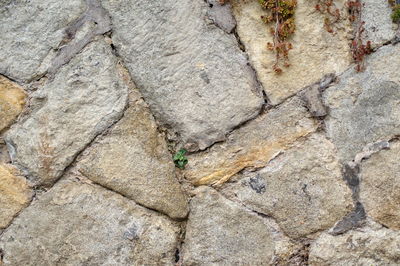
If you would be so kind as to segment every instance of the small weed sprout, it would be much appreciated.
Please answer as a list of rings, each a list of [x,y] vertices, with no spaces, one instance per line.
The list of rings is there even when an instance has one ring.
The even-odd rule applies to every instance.
[[[185,156],[187,150],[183,149],[181,149],[173,156],[173,160],[177,168],[184,169],[187,163],[188,163],[188,159]]]

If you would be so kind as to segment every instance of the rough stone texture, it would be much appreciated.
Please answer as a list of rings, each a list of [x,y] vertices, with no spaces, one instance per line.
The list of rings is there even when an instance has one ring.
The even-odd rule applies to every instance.
[[[32,181],[41,185],[50,185],[62,174],[64,169],[72,162],[77,154],[96,136],[118,119],[122,114],[127,101],[127,86],[119,76],[117,69],[117,61],[112,54],[111,48],[104,41],[98,41],[88,46],[67,65],[60,69],[59,74],[32,95],[32,110],[30,114],[13,126],[6,138],[13,162],[26,171]]]
[[[273,160],[264,168],[256,172],[249,173],[225,191],[249,208],[273,217],[286,234],[294,238],[301,238],[318,231],[322,231],[331,227],[351,210],[353,206],[350,190],[342,179],[340,164],[335,156],[333,144],[317,133],[303,141],[298,142]]]
[[[293,48],[289,53],[289,58],[291,65],[289,68],[284,68],[282,74],[278,75],[274,72],[272,68],[275,58],[275,54],[267,49],[267,42],[273,42],[273,37],[270,33],[270,25],[266,25],[259,17],[267,14],[257,1],[239,0],[231,0],[237,22],[237,30],[240,38],[245,46],[251,62],[257,72],[259,78],[269,99],[273,105],[281,103],[285,99],[301,90],[302,88],[311,84],[319,80],[326,74],[334,72],[339,73],[343,72],[350,63],[350,54],[348,42],[346,38],[349,28],[347,20],[340,22],[335,34],[328,33],[324,27],[324,16],[315,10],[315,1],[303,0],[298,0],[295,17],[296,21],[296,31],[291,41]],[[342,7],[345,0],[335,1],[344,13],[346,11]]]
[[[269,161],[282,152],[298,139],[309,134],[317,129],[318,123],[311,119],[305,107],[302,106],[302,101],[296,97],[276,108],[269,110],[267,113],[248,123],[231,134],[226,142],[221,144],[216,144],[207,151],[188,156],[189,160],[184,176],[196,185],[209,184],[214,184],[219,185],[227,181],[231,177],[240,171],[245,168],[257,168],[265,166]]]
[[[261,217],[244,209],[239,205],[224,198],[217,192],[213,189],[205,187],[201,187],[191,202],[191,211],[188,222],[185,241],[183,249],[183,265],[267,265],[272,261],[275,249],[270,230]]]
[[[45,72],[49,66],[51,59],[55,57],[56,49],[62,41],[64,37],[64,30],[68,24],[78,18],[81,13],[85,11],[85,2],[82,0],[71,0],[67,1],[51,0],[19,0],[15,1],[0,1],[0,27],[2,35],[0,39],[0,73],[17,80],[27,81]]]
[[[395,36],[395,32],[396,26],[392,22],[391,16],[392,10],[389,4],[389,1],[379,0],[363,0],[363,5],[361,17],[361,20],[365,22],[364,26],[365,30],[365,39],[371,41],[372,46],[376,46],[381,45],[391,40]]]
[[[363,228],[351,231],[345,234],[339,236],[335,236],[325,233],[320,236],[311,246],[309,261],[310,265],[320,266],[327,265],[375,265],[379,266],[396,265],[400,265],[400,257],[399,253],[400,247],[400,233],[397,231],[390,230],[373,223],[371,223]]]
[[[376,221],[390,228],[400,230],[400,166],[399,162],[400,154],[400,142],[397,141],[391,145],[390,150],[384,150],[371,156],[372,157],[362,163],[360,175],[361,179],[360,190],[360,197],[368,214]]]
[[[400,61],[400,45],[393,46],[389,45],[381,48],[366,59],[366,72],[358,73],[352,68],[339,77],[340,81],[338,84],[327,89],[324,94],[324,103],[330,108],[330,113],[326,121],[326,128],[328,135],[335,145],[337,146],[340,158],[344,161],[352,160],[356,154],[360,152],[365,145],[383,139],[390,139],[392,136],[400,134],[400,78],[398,64]]]
[[[21,213],[3,234],[0,239],[0,247],[3,251],[3,261],[5,265],[165,265],[173,264],[179,226],[161,215],[143,208],[121,196],[97,186],[68,179],[60,182]]]
[[[110,12],[114,28],[112,38],[118,52],[123,58],[135,82],[155,116],[161,123],[180,136],[180,140],[191,150],[204,149],[213,143],[224,139],[225,134],[238,125],[254,117],[258,114],[263,102],[257,87],[257,82],[244,54],[239,48],[237,41],[233,35],[228,35],[222,30],[214,25],[211,20],[207,20],[207,4],[203,1],[182,0],[150,1],[142,0],[136,1],[120,0],[116,1],[102,0],[103,6]]]
[[[27,183],[25,178],[18,176],[18,171],[10,165],[0,164],[0,230],[6,228],[16,214],[24,208],[29,202],[32,196],[32,191],[29,187]]]
[[[154,120],[143,100],[136,97],[132,101],[129,108],[125,111],[124,116],[105,137],[98,140],[88,151],[88,155],[77,164],[82,173],[93,181],[120,193],[149,208],[163,212],[173,218],[184,218],[188,213],[187,201],[175,176],[174,167],[171,154],[167,151],[167,146],[163,136],[159,134]]]
[[[22,111],[25,104],[26,95],[23,89],[15,83],[0,75],[0,132],[5,128],[9,126],[17,117]]]
[[[219,0],[206,0],[209,5],[209,9],[207,13],[211,20],[219,27],[225,31],[225,32],[230,33],[233,31],[236,26],[236,22],[231,10],[231,6],[229,2],[224,4],[221,4]]]

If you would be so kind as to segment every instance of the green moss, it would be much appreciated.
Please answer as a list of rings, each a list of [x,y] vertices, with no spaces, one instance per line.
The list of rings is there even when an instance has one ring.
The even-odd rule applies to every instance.
[[[400,4],[396,5],[393,8],[393,12],[391,16],[392,19],[394,23],[400,23]]]

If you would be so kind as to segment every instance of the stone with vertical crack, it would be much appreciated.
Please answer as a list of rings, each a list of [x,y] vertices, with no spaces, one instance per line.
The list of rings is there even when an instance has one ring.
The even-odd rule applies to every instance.
[[[112,40],[118,52],[123,59],[132,77],[155,116],[161,124],[179,136],[179,140],[191,150],[205,149],[215,142],[224,140],[226,134],[238,125],[254,117],[259,113],[264,101],[253,72],[244,53],[240,50],[235,36],[226,33],[215,25],[207,17],[208,4],[203,1],[179,0],[150,1],[144,0],[131,1],[127,0],[102,0],[102,4],[109,12],[112,18],[113,28]]]
[[[266,167],[260,170],[243,175],[239,181],[223,189],[223,193],[227,194],[229,198],[236,199],[249,208],[274,218],[284,232],[292,238],[302,238],[319,231],[327,230],[352,210],[353,206],[351,191],[342,179],[340,165],[335,155],[334,145],[323,136],[317,133],[312,135],[305,140],[299,140],[275,159],[268,163]],[[264,189],[260,190],[254,187],[254,179],[258,179],[257,183],[262,183]]]
[[[72,178],[68,178],[59,182],[51,189],[36,200],[16,218],[10,227],[0,236],[0,248],[3,252],[3,264],[8,265],[165,265],[173,265],[178,234],[180,229],[178,224],[173,222],[164,216],[139,206],[130,200],[96,185],[76,181]]]
[[[318,123],[312,119],[310,114],[302,104],[302,102],[298,97],[294,97],[276,108],[270,110],[265,114],[235,130],[228,138],[226,142],[216,144],[207,151],[201,152],[188,156],[189,162],[185,171],[185,177],[196,185],[210,184],[219,185],[227,181],[234,175],[246,168],[257,168],[264,167],[272,159],[280,153],[283,152],[298,139],[316,131],[318,127]]]
[[[366,144],[386,139],[390,139],[394,136],[400,134],[400,77],[399,73],[400,51],[400,46],[387,45],[381,48],[366,59],[366,68],[365,72],[358,73],[352,68],[339,76],[339,83],[330,87],[325,91],[323,96],[325,105],[329,107],[329,114],[326,119],[326,129],[328,136],[337,147],[339,156],[343,162],[347,162],[353,159],[363,148]]]
[[[171,155],[168,151],[166,142],[163,137],[157,130],[157,125],[143,100],[137,97],[131,101],[130,107],[126,110],[122,119],[116,123],[107,135],[95,141],[93,145],[85,151],[85,154],[78,164],[81,173],[93,181],[124,195],[138,203],[146,207],[157,210],[173,218],[181,219],[186,217],[188,211],[187,200],[180,187],[175,175],[174,166]]]
[[[213,189],[206,187],[201,187],[196,191],[197,195],[191,200],[191,209],[187,226],[185,240],[182,253],[184,265],[218,265],[222,264],[231,265],[267,265],[272,262],[275,249],[275,244],[272,239],[272,232],[262,217],[245,209],[238,204],[226,199]]]
[[[62,67],[54,79],[48,82],[32,94],[31,111],[25,116],[7,132],[6,139],[13,162],[24,170],[29,179],[38,185],[49,186],[59,178],[67,166],[73,161],[77,154],[97,136],[121,117],[127,102],[128,88],[120,76],[117,67],[117,60],[112,53],[111,47],[101,40],[99,40],[90,44],[68,64]]]
[[[19,1],[0,2],[0,22],[2,35],[0,39],[0,73],[10,77],[15,80],[25,81],[29,81],[45,72],[50,65],[51,59],[55,57],[57,48],[64,38],[64,29],[84,12],[86,7],[84,0],[70,0],[66,1],[52,0],[17,0]]]
[[[360,195],[361,201],[364,205],[367,213],[376,221],[392,229],[400,230],[400,166],[399,162],[400,154],[400,142],[396,141],[391,144],[389,150],[384,150],[372,155],[369,159],[362,162],[360,174],[361,181],[360,188]]]
[[[32,197],[33,193],[26,180],[24,177],[20,176],[18,170],[13,167],[13,166],[5,164],[0,164],[0,230],[6,228],[12,220],[17,213],[27,206]]]
[[[20,86],[6,78],[0,75],[0,133],[4,129],[8,127],[18,116],[22,111],[24,107],[26,98],[26,94],[24,90]]]
[[[284,69],[280,75],[276,74],[272,68],[275,58],[275,54],[267,48],[267,42],[273,42],[273,36],[270,32],[271,25],[266,25],[260,17],[268,14],[257,1],[237,0],[231,1],[237,22],[237,32],[249,55],[251,63],[255,69],[269,99],[273,105],[279,104],[287,98],[295,94],[305,87],[321,79],[325,74],[332,73],[341,73],[348,67],[351,62],[350,51],[347,38],[346,37],[350,29],[346,19],[342,19],[338,24],[334,34],[328,33],[324,27],[324,15],[321,15],[315,8],[316,1],[304,0],[298,0],[295,16],[296,31],[290,41],[294,47],[289,53],[290,67]],[[347,11],[344,4],[346,0],[334,1],[340,9],[344,16]]]

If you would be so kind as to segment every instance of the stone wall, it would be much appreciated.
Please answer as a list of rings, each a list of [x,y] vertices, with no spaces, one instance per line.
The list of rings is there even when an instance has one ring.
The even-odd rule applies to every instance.
[[[390,18],[391,8],[386,0],[363,0],[361,19],[365,22],[363,38],[372,42],[373,52],[365,58],[365,71],[356,72],[350,47],[355,30],[347,18],[346,0],[334,0],[342,16],[333,33],[326,31],[323,15],[315,9],[316,0],[298,0],[295,18],[297,29],[291,40],[293,47],[289,54],[291,66],[278,75],[271,68],[275,56],[266,46],[272,39],[268,27],[260,18],[265,12],[256,0],[192,0],[137,1],[123,0],[0,0],[0,218],[0,265],[334,265],[400,265],[400,43],[400,32]],[[187,150],[188,163],[184,169],[175,168],[172,156],[182,148]]]

